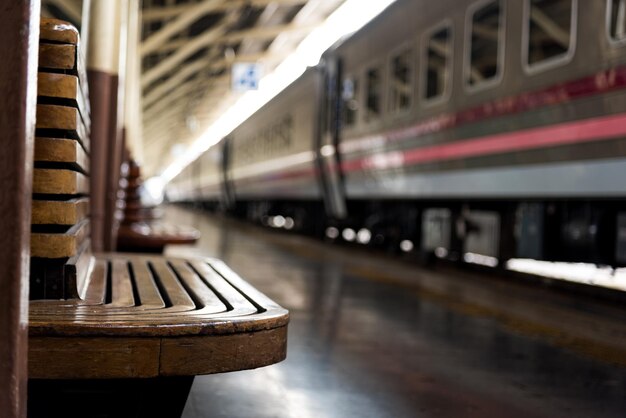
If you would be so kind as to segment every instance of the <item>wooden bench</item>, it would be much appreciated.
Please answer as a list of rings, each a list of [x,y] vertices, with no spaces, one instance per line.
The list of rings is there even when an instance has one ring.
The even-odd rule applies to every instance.
[[[123,217],[118,232],[117,251],[161,253],[166,245],[192,244],[198,240],[200,235],[198,231],[194,228],[182,225],[176,225],[162,222],[158,220],[162,215],[162,211],[156,207],[147,207],[142,204],[139,190],[142,184],[140,167],[131,157],[123,171],[124,175],[121,181],[124,199],[123,208]]]
[[[43,20],[41,27],[40,60],[31,242],[31,300],[29,310],[29,411],[31,416],[89,416],[98,410],[97,416],[177,416],[181,414],[194,376],[254,368],[272,364],[285,359],[288,312],[254,289],[219,260],[171,258],[145,255],[111,254],[91,254],[89,236],[89,111],[85,79],[82,71],[77,31],[63,21]]]

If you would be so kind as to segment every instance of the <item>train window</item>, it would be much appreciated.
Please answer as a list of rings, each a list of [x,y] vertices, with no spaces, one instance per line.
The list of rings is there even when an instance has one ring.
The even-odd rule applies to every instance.
[[[382,73],[380,68],[371,68],[366,73],[366,89],[367,93],[366,102],[366,120],[370,120],[381,115],[382,78]]]
[[[568,60],[572,55],[575,38],[575,28],[577,4],[577,0],[527,0],[525,10],[525,23],[524,36],[526,45],[525,52],[525,60],[528,70],[543,69]]]
[[[610,39],[613,41],[618,42],[626,41],[626,0],[608,0],[607,4],[607,27]]]
[[[393,112],[398,112],[406,110],[410,108],[412,103],[412,53],[411,49],[407,49],[402,52],[391,57],[389,85],[389,109]]]
[[[469,13],[472,23],[467,25],[469,33],[467,37],[469,41],[468,56],[466,60],[465,75],[466,85],[471,88],[475,88],[490,85],[498,81],[502,72],[503,50],[504,33],[503,28],[502,0],[491,0],[486,3],[483,1],[477,4]]]
[[[446,24],[443,28],[440,27],[427,35],[425,47],[425,57],[422,71],[424,83],[424,87],[422,90],[424,99],[428,101],[433,101],[437,99],[442,99],[448,91],[450,82],[452,54],[452,30],[450,24]]]
[[[359,84],[357,79],[349,77],[343,81],[342,92],[342,117],[344,126],[352,126],[357,123],[357,119],[359,107],[359,97],[358,90]]]

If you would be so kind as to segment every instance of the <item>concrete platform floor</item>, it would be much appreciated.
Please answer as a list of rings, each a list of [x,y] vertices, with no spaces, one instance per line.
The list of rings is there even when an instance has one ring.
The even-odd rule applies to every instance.
[[[199,228],[203,236],[197,246],[168,248],[168,254],[193,254],[220,257],[239,274],[290,311],[288,358],[281,364],[250,371],[197,377],[186,406],[184,418],[217,417],[298,417],[626,417],[626,309],[541,289],[451,270],[425,270],[407,262],[361,250],[326,245],[311,239],[269,231],[200,212],[168,207],[166,220]]]

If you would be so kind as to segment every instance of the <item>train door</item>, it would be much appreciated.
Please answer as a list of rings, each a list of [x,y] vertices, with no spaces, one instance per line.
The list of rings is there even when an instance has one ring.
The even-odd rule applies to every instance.
[[[319,96],[318,115],[318,132],[316,136],[316,149],[322,192],[323,190],[325,208],[328,216],[337,219],[342,219],[346,217],[347,213],[343,183],[343,178],[340,166],[339,144],[341,105],[341,61],[331,58],[326,60],[323,64],[319,66],[321,72],[320,76],[321,92]]]

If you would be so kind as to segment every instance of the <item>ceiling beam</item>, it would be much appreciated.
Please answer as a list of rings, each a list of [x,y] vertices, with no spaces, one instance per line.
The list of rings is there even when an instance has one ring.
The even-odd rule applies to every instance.
[[[223,0],[210,0],[205,2],[195,3],[184,12],[179,14],[173,21],[169,22],[156,32],[150,35],[142,42],[140,50],[141,56],[144,57],[149,54],[156,51],[161,45],[173,36],[189,27],[194,22],[203,16],[213,11],[224,4]]]
[[[221,76],[214,79],[207,79],[204,77],[198,77],[188,81],[180,86],[168,96],[168,100],[161,101],[156,103],[151,107],[144,111],[144,120],[149,121],[160,118],[164,112],[177,107],[180,103],[189,103],[190,99],[189,96],[195,94],[202,94],[208,92],[214,93],[211,89],[223,89],[229,87],[229,76]]]
[[[142,88],[145,88],[175,68],[191,55],[217,41],[226,32],[228,28],[238,17],[237,13],[232,13],[224,17],[220,23],[195,38],[190,40],[187,44],[165,59],[146,71],[142,77]]]
[[[185,12],[194,7],[198,3],[188,3],[162,7],[154,7],[144,10],[142,17],[144,23],[150,23],[154,21],[160,21],[173,18]],[[225,11],[235,7],[242,7],[247,5],[251,5],[255,7],[264,7],[272,3],[288,6],[300,5],[306,3],[306,0],[224,0],[222,4],[215,9],[215,11]]]
[[[162,98],[171,91],[180,87],[183,82],[190,77],[205,69],[210,68],[210,61],[206,56],[192,63],[187,65],[168,79],[151,90],[144,96],[143,103],[144,108],[147,108]]]
[[[300,32],[304,33],[309,32],[319,26],[319,23],[315,24],[291,24],[267,26],[258,26],[253,28],[232,32],[222,37],[219,42],[228,43],[234,43],[245,39],[264,40],[274,38],[284,33],[289,33],[296,34]],[[189,38],[175,39],[163,44],[152,52],[157,53],[165,53],[176,50],[189,43]]]

